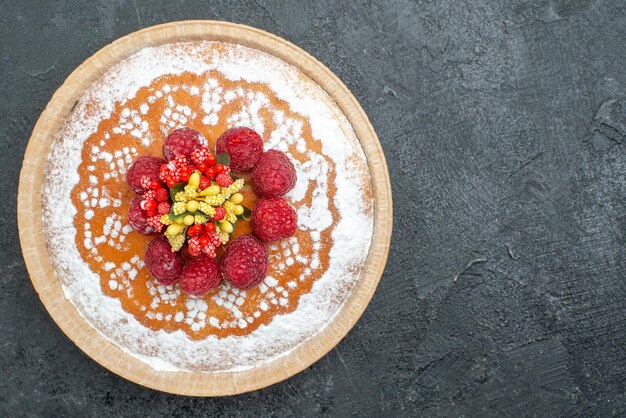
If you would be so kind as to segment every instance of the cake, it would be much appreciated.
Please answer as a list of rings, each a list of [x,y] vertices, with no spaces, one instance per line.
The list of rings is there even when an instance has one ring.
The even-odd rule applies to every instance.
[[[215,372],[245,370],[285,355],[327,326],[338,312],[359,279],[370,247],[373,227],[372,187],[367,161],[350,123],[326,92],[296,68],[264,52],[239,45],[219,42],[191,41],[144,48],[114,66],[90,86],[71,111],[57,135],[49,159],[42,194],[45,241],[65,295],[82,317],[108,341],[158,371],[192,371]],[[298,227],[293,237],[266,246],[270,261],[266,278],[256,287],[242,291],[225,283],[200,298],[184,293],[177,284],[165,286],[152,279],[142,259],[150,238],[135,232],[128,223],[127,214],[133,194],[124,182],[127,169],[141,154],[162,157],[163,138],[172,130],[184,126],[200,131],[212,148],[222,132],[237,126],[251,127],[262,136],[264,150],[281,150],[293,161],[298,178],[294,188],[284,197],[297,211]],[[248,184],[242,192],[252,205],[258,197]],[[234,236],[249,233],[251,228],[242,220],[237,226]]]

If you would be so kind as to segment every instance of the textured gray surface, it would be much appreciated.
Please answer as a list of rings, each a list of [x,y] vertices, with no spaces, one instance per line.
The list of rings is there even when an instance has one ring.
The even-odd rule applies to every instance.
[[[433,1],[288,3],[259,1],[241,3],[180,1],[158,5],[139,0],[87,2],[0,1],[0,165],[3,169],[0,248],[2,252],[0,308],[0,416],[63,416],[149,415],[170,416],[360,415],[365,416],[617,416],[626,414],[626,70],[626,3],[622,1]],[[197,399],[172,396],[141,388],[106,371],[79,351],[56,327],[43,308],[28,279],[18,245],[15,202],[20,163],[31,129],[54,91],[77,65],[110,41],[141,27],[180,19],[220,19],[249,24],[276,33],[304,48],[331,68],[357,96],[375,126],[388,159],[394,195],[395,223],[393,243],[387,267],[375,297],[357,326],[329,355],[288,381],[254,393],[224,399]]]

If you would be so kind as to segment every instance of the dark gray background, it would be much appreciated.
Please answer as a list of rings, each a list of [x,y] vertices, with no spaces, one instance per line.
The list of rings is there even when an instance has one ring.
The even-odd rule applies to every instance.
[[[2,252],[0,308],[0,416],[92,416],[125,415],[174,416],[356,415],[365,416],[617,416],[626,414],[626,154],[626,1],[508,1],[286,2],[273,1],[223,2],[165,1],[154,4],[143,1],[0,1],[0,165],[3,169],[0,248]],[[378,133],[388,160],[394,197],[395,223],[392,247],[384,276],[372,301],[361,320],[336,349],[307,370],[281,384],[249,394],[221,399],[197,399],[172,396],[146,389],[113,375],[85,356],[54,325],[31,286],[18,245],[16,221],[16,191],[21,160],[32,128],[53,93],[76,66],[109,42],[144,26],[180,19],[221,19],[248,24],[285,37],[317,57],[344,81],[364,107]]]

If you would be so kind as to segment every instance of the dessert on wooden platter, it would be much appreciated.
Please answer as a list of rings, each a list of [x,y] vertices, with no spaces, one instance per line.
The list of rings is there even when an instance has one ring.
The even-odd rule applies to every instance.
[[[250,390],[282,380],[321,357],[348,331],[366,306],[384,267],[391,227],[390,197],[385,162],[371,126],[348,91],[323,66],[284,41],[254,29],[220,22],[178,22],[137,32],[100,51],[65,82],[76,100],[64,114],[49,106],[36,127],[24,161],[19,199],[38,188],[41,231],[23,230],[24,220],[38,215],[20,213],[20,233],[29,271],[40,297],[59,325],[84,351],[109,368],[133,381],[166,391],[196,395],[222,395]],[[46,154],[35,170],[29,164],[34,145]],[[51,103],[68,101],[61,88]],[[34,250],[27,247],[34,234],[39,234]],[[83,73],[81,83],[70,84]]]

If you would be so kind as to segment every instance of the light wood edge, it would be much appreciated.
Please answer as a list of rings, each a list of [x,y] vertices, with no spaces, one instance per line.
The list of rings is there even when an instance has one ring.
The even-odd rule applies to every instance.
[[[326,67],[310,55],[284,39],[252,27],[220,21],[180,21],[150,27],[130,34],[101,49],[76,69],[55,93],[36,124],[26,150],[20,175],[18,195],[18,220],[20,241],[25,262],[33,284],[43,304],[62,331],[85,353],[104,367],[125,378],[138,384],[162,391],[190,396],[220,396],[237,394],[265,387],[281,381],[305,369],[329,352],[351,329],[364,311],[374,293],[384,269],[390,245],[393,218],[391,189],[385,157],[375,132],[362,108],[344,84]],[[49,256],[43,237],[41,192],[47,161],[54,137],[76,101],[90,85],[113,65],[143,47],[193,39],[208,39],[241,44],[267,52],[297,67],[318,84],[333,98],[351,123],[367,157],[372,179],[374,199],[374,228],[372,244],[360,279],[343,307],[327,327],[285,356],[245,371],[215,373],[157,372],[144,363],[125,353],[104,338],[84,320],[65,297]]]

